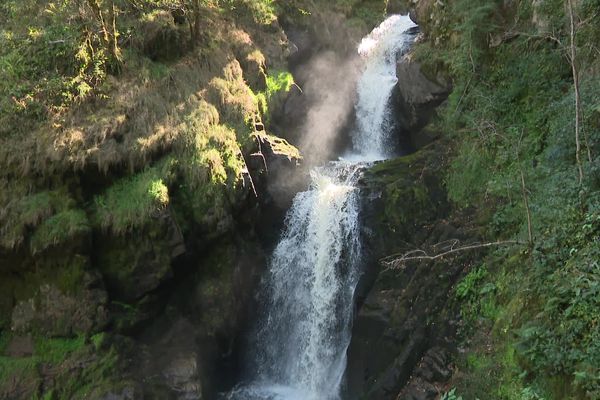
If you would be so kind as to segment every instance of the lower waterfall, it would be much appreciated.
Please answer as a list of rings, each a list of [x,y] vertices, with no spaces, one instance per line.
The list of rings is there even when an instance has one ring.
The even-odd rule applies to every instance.
[[[313,170],[311,188],[297,195],[286,218],[286,227],[275,250],[262,289],[266,311],[258,329],[253,357],[256,361],[256,371],[251,374],[253,383],[231,393],[229,399],[248,399],[333,400],[338,398],[346,364],[346,350],[349,344],[354,291],[359,277],[357,266],[360,252],[358,217],[358,193],[354,186],[360,169],[358,165],[338,162]]]
[[[396,55],[407,48],[411,37],[408,31],[415,26],[408,16],[390,16],[364,40],[359,50],[365,61],[363,73],[358,85],[357,120],[358,130],[353,134],[354,152],[348,158],[354,162],[338,161],[314,169],[311,174],[312,182],[308,190],[297,194],[286,217],[285,227],[271,260],[260,290],[262,312],[249,351],[252,365],[246,373],[246,381],[224,397],[229,400],[340,400],[346,366],[346,352],[350,342],[355,290],[360,276],[359,268],[361,251],[358,190],[356,184],[365,162],[386,158],[389,154],[386,138],[385,116],[392,90],[397,80],[395,73]]]

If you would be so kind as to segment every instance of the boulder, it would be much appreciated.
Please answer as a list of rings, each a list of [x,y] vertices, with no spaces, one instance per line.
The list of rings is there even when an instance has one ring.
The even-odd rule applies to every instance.
[[[95,259],[113,298],[122,301],[131,301],[140,299],[158,287],[172,276],[171,261],[185,253],[185,246],[182,234],[171,212],[167,210],[149,222],[143,227],[122,236],[117,236],[110,234],[102,235],[97,242]]]
[[[50,336],[70,336],[76,334],[90,334],[99,331],[107,325],[108,321],[107,303],[108,299],[107,292],[103,289],[100,276],[92,272],[86,272],[80,282],[81,288],[76,292],[69,293],[63,291],[53,284],[42,284],[35,296],[27,300],[19,302],[14,308],[12,313],[11,330],[19,335],[31,332],[37,332]]]
[[[397,72],[398,82],[392,93],[391,106],[392,106],[396,136],[401,136],[401,141],[409,143],[413,149],[422,147],[435,139],[435,135],[423,129],[431,119],[436,109],[447,97],[451,90],[451,83],[440,73],[432,73],[436,76],[429,76],[423,70],[421,64],[413,60],[410,53],[401,58],[397,64]]]

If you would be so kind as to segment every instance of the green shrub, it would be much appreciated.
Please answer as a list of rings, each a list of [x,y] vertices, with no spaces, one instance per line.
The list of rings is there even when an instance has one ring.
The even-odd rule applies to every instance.
[[[451,390],[443,394],[442,395],[440,399],[441,400],[463,400],[463,397],[456,394],[456,388],[452,388]]]

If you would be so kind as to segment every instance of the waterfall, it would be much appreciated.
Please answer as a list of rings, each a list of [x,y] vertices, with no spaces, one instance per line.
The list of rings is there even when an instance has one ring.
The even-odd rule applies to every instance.
[[[252,385],[233,392],[230,398],[239,399],[333,400],[338,398],[346,363],[346,349],[349,344],[354,291],[359,277],[357,265],[359,256],[358,195],[354,185],[358,177],[359,166],[341,161],[313,170],[311,188],[297,195],[286,218],[285,230],[275,250],[261,292],[265,298],[266,313],[258,330],[254,358],[257,362]]]
[[[417,26],[408,16],[394,15],[387,19],[362,40],[358,50],[365,63],[364,70],[358,82],[357,90],[358,92],[356,108],[357,120],[357,129],[353,136],[353,143],[354,151],[359,154],[361,159],[370,161],[385,159],[391,157],[389,139],[390,127],[386,117],[388,109],[388,104],[394,87],[398,81],[396,74],[396,68],[397,56],[407,50],[411,43],[413,36],[407,32]]]
[[[395,74],[396,54],[408,45],[410,36],[406,31],[415,26],[408,16],[392,16],[365,38],[358,49],[365,60],[365,69],[359,82],[357,110],[358,129],[354,134],[355,154],[349,158],[358,162],[338,161],[314,169],[311,174],[312,182],[308,190],[297,195],[286,217],[284,230],[272,257],[260,291],[262,313],[252,341],[250,356],[252,364],[247,374],[247,380],[225,396],[229,400],[339,400],[346,366],[346,353],[350,340],[354,294],[360,275],[359,199],[356,184],[365,161],[386,158],[385,114],[393,87],[397,81]]]

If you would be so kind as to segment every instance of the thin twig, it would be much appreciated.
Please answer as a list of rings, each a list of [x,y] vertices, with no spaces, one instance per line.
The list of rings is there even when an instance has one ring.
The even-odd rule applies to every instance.
[[[445,250],[437,254],[428,254],[426,251],[419,249],[412,250],[401,255],[388,257],[388,259],[392,258],[389,262],[385,259],[381,260],[382,264],[390,268],[402,268],[406,262],[413,261],[421,261],[425,260],[430,261],[436,260],[456,253],[472,250],[496,246],[515,245],[523,244],[519,241],[512,240],[510,241],[500,241],[484,243],[475,243],[458,247],[455,246],[460,242],[456,239],[453,240],[449,241],[450,245],[445,244]],[[432,246],[435,247],[440,245],[440,244]]]
[[[533,235],[532,222],[531,211],[529,205],[528,193],[526,187],[524,171],[523,170],[520,151],[524,132],[522,129],[518,142],[516,152],[517,160],[520,174],[521,182],[521,186],[523,199],[526,212],[528,233],[528,238],[529,246],[533,248]]]

